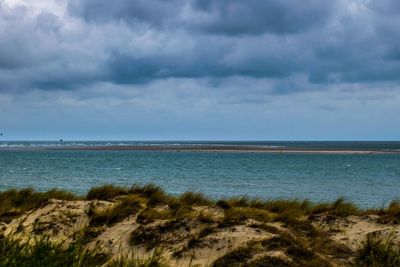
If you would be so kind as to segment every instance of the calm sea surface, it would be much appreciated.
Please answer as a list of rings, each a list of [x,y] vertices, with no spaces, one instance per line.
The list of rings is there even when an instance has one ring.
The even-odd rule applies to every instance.
[[[331,200],[343,196],[363,207],[378,207],[386,204],[393,199],[400,198],[400,154],[306,154],[194,152],[122,151],[45,150],[50,146],[145,145],[186,145],[194,144],[233,145],[259,145],[273,147],[297,147],[340,149],[381,149],[396,150],[400,149],[400,142],[62,142],[0,142],[0,190],[14,188],[33,187],[39,190],[45,190],[56,187],[84,194],[90,187],[108,183],[123,185],[152,182],[162,186],[169,192],[175,194],[189,190],[200,191],[211,197],[217,198],[241,195],[265,198],[305,198],[315,201]]]

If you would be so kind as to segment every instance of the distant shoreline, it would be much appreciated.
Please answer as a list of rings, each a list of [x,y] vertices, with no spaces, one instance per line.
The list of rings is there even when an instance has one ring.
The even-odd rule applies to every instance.
[[[123,146],[80,146],[58,147],[49,147],[44,150],[89,150],[112,151],[155,151],[178,152],[220,152],[243,153],[289,153],[312,154],[400,154],[400,150],[375,150],[371,149],[365,150],[358,149],[354,150],[348,149],[335,149],[313,148],[301,148],[279,147],[251,146],[233,146],[225,145],[227,146],[204,145],[157,145],[151,146],[125,145]]]

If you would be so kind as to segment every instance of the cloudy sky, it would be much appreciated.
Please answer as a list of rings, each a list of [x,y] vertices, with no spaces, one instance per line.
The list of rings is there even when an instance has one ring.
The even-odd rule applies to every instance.
[[[0,132],[4,133],[3,139],[76,139],[153,140],[157,139],[194,140],[400,140],[400,1],[396,0],[217,0],[0,0]]]

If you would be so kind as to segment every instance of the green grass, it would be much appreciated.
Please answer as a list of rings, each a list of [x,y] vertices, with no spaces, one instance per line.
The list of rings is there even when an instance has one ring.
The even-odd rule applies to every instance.
[[[206,198],[202,193],[198,192],[185,192],[178,198],[178,202],[182,205],[193,206],[193,205],[202,206],[206,206],[211,205],[214,203],[211,200]]]
[[[92,250],[88,250],[84,247],[84,243],[77,241],[65,248],[62,243],[58,243],[50,242],[48,237],[44,236],[38,239],[23,241],[1,237],[0,240],[0,267],[85,267],[100,266],[104,265],[108,267],[157,267],[166,266],[161,263],[160,254],[157,249],[150,257],[142,258],[138,257],[137,253],[132,252],[128,254],[122,254],[117,258],[110,260],[110,256],[101,252],[96,248]]]
[[[31,188],[19,190],[8,190],[0,193],[0,220],[8,222],[14,217],[19,215],[24,212],[29,210],[38,208],[46,204],[51,199],[72,200],[76,200],[81,198],[66,191],[55,189],[45,192],[37,192]]]
[[[302,200],[292,199],[286,200],[282,199],[272,200],[250,199],[246,197],[237,197],[218,201],[217,200],[216,205],[224,210],[228,210],[232,208],[251,208],[261,210],[266,210],[278,214],[280,218],[284,219],[288,217],[299,217],[319,214],[323,214],[341,217],[345,217],[351,215],[357,215],[361,213],[361,210],[356,207],[353,203],[347,201],[343,198],[339,198],[333,202],[313,203],[307,200]],[[400,207],[399,209],[399,215],[400,213]]]
[[[370,236],[368,236],[363,246],[357,253],[355,264],[357,266],[386,267],[396,267],[400,266],[400,250],[399,246],[393,243],[390,237],[386,239],[382,239]]]
[[[173,211],[169,209],[161,210],[157,210],[153,208],[149,208],[140,212],[137,219],[139,223],[150,223],[155,221],[156,220],[169,220],[174,218],[175,217]]]
[[[393,199],[387,208],[376,209],[372,209],[366,212],[367,213],[380,215],[379,220],[382,223],[390,223],[399,224],[400,222],[400,200],[394,200]]]
[[[22,242],[15,240],[2,237],[0,240],[0,267],[40,267],[44,266],[53,267],[64,267],[71,266],[75,267],[86,266],[98,266],[104,264],[108,258],[107,255],[86,250],[81,243],[77,242],[72,244],[67,248],[63,248],[61,244],[55,244],[49,241],[48,237],[43,237],[39,239]]]
[[[223,226],[228,226],[241,224],[243,222],[248,219],[253,219],[262,222],[267,222],[272,220],[273,216],[269,211],[254,208],[246,207],[233,207],[235,208],[231,208],[224,211],[224,218],[222,223],[220,224]]]
[[[133,231],[130,236],[130,241],[131,245],[137,245],[144,246],[148,251],[157,247],[160,248],[160,244],[167,242],[179,242],[183,241],[191,236],[190,230],[193,228],[195,221],[185,218],[183,219],[175,219],[166,221],[153,225],[146,224],[142,224]]]
[[[128,189],[121,187],[108,184],[109,185],[105,185],[91,188],[87,194],[86,199],[89,200],[96,200],[94,199],[101,200],[113,200],[115,197],[128,194]]]
[[[156,249],[154,251],[149,257],[143,258],[138,257],[138,255],[134,249],[133,248],[130,252],[121,254],[116,258],[112,260],[107,263],[107,267],[162,267],[167,265],[162,264],[160,256],[160,251]]]
[[[376,214],[380,223],[400,224],[400,200],[392,201],[389,206],[381,209],[362,210],[352,203],[340,198],[332,202],[313,203],[307,200],[285,199],[270,200],[254,199],[246,197],[236,197],[217,201],[209,199],[199,192],[186,192],[178,196],[168,194],[161,188],[153,184],[145,185],[134,185],[130,188],[108,185],[92,188],[86,196],[86,200],[102,200],[109,201],[109,208],[99,209],[96,201],[91,203],[92,207],[88,212],[90,222],[83,232],[82,242],[76,242],[67,248],[50,242],[45,237],[25,243],[0,237],[0,266],[96,266],[108,260],[108,256],[98,252],[85,250],[83,241],[89,242],[97,236],[109,226],[122,221],[130,216],[138,215],[137,221],[140,225],[130,236],[130,244],[141,245],[149,250],[157,247],[170,238],[177,242],[188,241],[179,253],[202,245],[205,237],[226,227],[247,223],[251,218],[251,227],[278,235],[267,241],[257,241],[235,250],[217,260],[213,266],[287,266],[291,264],[280,259],[256,253],[261,251],[280,250],[303,266],[326,266],[327,262],[320,255],[346,260],[353,257],[357,266],[400,266],[400,256],[399,247],[392,242],[369,237],[362,248],[356,254],[344,245],[342,246],[330,239],[329,232],[317,229],[312,223],[321,216],[334,219],[346,216]],[[0,221],[7,222],[27,211],[42,207],[48,203],[50,199],[71,200],[80,200],[84,198],[62,190],[53,189],[47,192],[38,192],[30,188],[19,190],[11,190],[0,192]],[[140,260],[132,255],[123,255],[108,262],[108,266],[161,266],[158,257]],[[287,229],[290,235],[276,227],[272,226],[271,222],[276,222]],[[158,220],[160,224],[150,224]],[[202,224],[202,228],[195,228]]]
[[[99,211],[93,208],[89,211],[90,221],[90,225],[111,225],[115,223],[119,222],[128,217],[135,214],[143,207],[145,200],[139,197],[133,195],[129,195],[121,198],[118,203],[111,207],[111,208]]]
[[[309,213],[312,214],[327,214],[340,217],[345,217],[351,215],[357,215],[361,212],[359,208],[354,204],[348,201],[347,201],[343,198],[338,198],[337,200],[331,203],[325,203],[315,204],[311,209]]]
[[[175,202],[176,198],[168,194],[166,194],[164,190],[160,187],[153,184],[148,184],[143,186],[137,185],[139,184],[135,184],[129,189],[129,194],[133,194],[142,196],[148,200],[148,205],[152,207],[159,205],[167,205]]]

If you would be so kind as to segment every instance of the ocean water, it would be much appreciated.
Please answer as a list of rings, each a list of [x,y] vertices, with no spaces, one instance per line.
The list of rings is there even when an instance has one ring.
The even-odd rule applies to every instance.
[[[0,190],[15,188],[33,187],[39,190],[47,190],[56,187],[83,194],[91,187],[109,183],[128,186],[137,183],[145,184],[151,182],[158,184],[170,193],[177,194],[189,190],[199,191],[214,198],[242,195],[267,199],[276,198],[295,198],[319,201],[333,200],[342,196],[356,203],[362,207],[379,207],[387,204],[393,199],[400,198],[400,154],[313,154],[194,152],[144,151],[64,150],[47,150],[47,147],[115,145],[200,145],[204,144],[223,145],[251,145],[277,147],[293,147],[339,149],[363,149],[400,150],[400,142],[61,142],[0,142]]]

